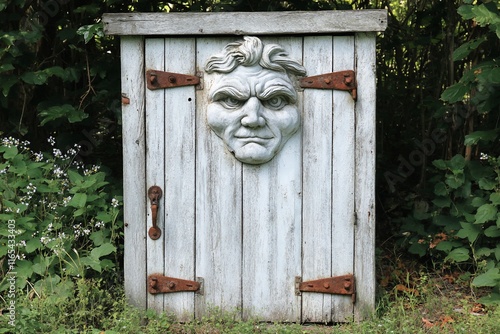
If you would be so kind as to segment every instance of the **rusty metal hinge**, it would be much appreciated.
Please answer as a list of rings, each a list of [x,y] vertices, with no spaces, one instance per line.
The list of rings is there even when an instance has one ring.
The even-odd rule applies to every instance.
[[[147,88],[151,90],[170,88],[185,86],[196,85],[200,84],[200,79],[198,76],[169,72],[160,71],[156,70],[146,70],[146,76]]]
[[[355,302],[355,282],[354,275],[348,274],[349,275],[338,276],[303,282],[302,281],[300,276],[296,277],[295,283],[296,287],[296,295],[301,295],[301,292],[311,292],[331,294],[351,295],[353,303]]]
[[[148,276],[148,292],[152,294],[167,293],[179,292],[186,291],[191,291],[200,293],[201,289],[201,281],[194,281],[175,278],[161,275],[162,274],[153,274]]]
[[[357,100],[357,85],[355,77],[355,72],[352,70],[343,71],[321,74],[322,75],[311,76],[300,79],[299,83],[301,88],[306,88],[327,89],[348,91],[352,95],[353,100]]]

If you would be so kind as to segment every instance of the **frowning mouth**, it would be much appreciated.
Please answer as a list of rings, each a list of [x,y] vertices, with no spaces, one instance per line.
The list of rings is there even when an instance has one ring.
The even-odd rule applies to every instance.
[[[235,136],[235,137],[237,140],[242,141],[246,143],[265,143],[274,138],[270,136]]]

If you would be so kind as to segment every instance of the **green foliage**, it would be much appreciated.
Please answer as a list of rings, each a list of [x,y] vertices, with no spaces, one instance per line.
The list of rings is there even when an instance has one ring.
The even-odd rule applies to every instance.
[[[54,147],[52,154],[34,152],[28,147],[29,143],[10,138],[2,138],[0,146],[0,220],[9,223],[0,225],[0,257],[10,261],[2,261],[0,291],[5,291],[9,288],[7,272],[15,272],[17,287],[21,289],[27,288],[38,295],[50,294],[55,285],[60,293],[69,293],[74,286],[72,278],[100,276],[105,275],[111,277],[115,274],[118,257],[117,249],[121,239],[121,229],[123,224],[120,217],[121,190],[110,184],[108,176],[97,165],[86,169],[81,162],[74,160],[78,153],[79,147],[72,148],[64,153]],[[53,137],[48,140],[54,145]]]
[[[441,100],[447,103],[444,114],[452,117],[451,128],[438,124],[451,134],[461,133],[459,144],[453,145],[454,138],[449,135],[444,143],[446,152],[446,159],[434,159],[431,166],[423,166],[421,181],[427,178],[416,192],[409,192],[405,199],[414,204],[409,214],[398,219],[404,236],[401,240],[411,253],[429,257],[435,263],[452,264],[473,272],[476,276],[472,283],[475,287],[490,287],[492,294],[480,300],[485,303],[500,303],[500,280],[498,276],[500,265],[500,139],[500,128],[497,122],[500,116],[500,54],[498,30],[500,26],[499,2],[468,2],[458,8],[459,15],[465,20],[470,20],[471,29],[467,31],[466,38],[453,52],[454,65],[461,70],[460,79],[441,92]],[[432,141],[434,149],[429,155],[438,151],[438,141]],[[441,116],[442,112],[437,112],[435,116]]]

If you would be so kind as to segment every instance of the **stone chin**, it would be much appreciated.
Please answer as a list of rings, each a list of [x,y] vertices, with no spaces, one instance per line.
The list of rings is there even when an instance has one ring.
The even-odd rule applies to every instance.
[[[238,149],[232,151],[236,159],[244,163],[256,165],[266,163],[273,159],[279,150],[279,149],[270,152],[267,148],[257,143],[248,143],[244,145]]]

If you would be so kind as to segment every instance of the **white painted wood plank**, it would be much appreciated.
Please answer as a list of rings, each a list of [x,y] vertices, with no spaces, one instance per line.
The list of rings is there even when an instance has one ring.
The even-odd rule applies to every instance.
[[[300,276],[301,266],[301,161],[301,136],[299,130],[270,162],[256,166],[243,164],[243,298],[244,318],[256,317],[264,321],[300,321],[300,297],[296,296],[294,281],[296,276]],[[292,58],[300,60],[302,56],[302,38],[263,39],[264,44],[276,43],[282,46]]]
[[[164,120],[165,128],[165,153],[164,157],[165,171],[165,209],[165,275],[182,279],[195,280],[195,174],[195,86],[187,86],[165,90],[165,116]],[[194,38],[165,39],[165,71],[189,74],[196,74],[195,60],[196,54]],[[179,321],[188,321],[193,319],[194,313],[194,292],[182,292],[173,294],[165,294],[165,312],[174,313]],[[157,140],[162,140],[161,135]]]
[[[212,35],[217,34],[250,35],[296,34],[319,33],[331,33],[384,31],[387,25],[387,10],[381,9],[379,10],[344,11],[314,11],[303,12],[299,11],[277,12],[246,12],[216,13],[114,13],[104,14],[102,20],[104,24],[104,32],[109,35]]]
[[[343,91],[333,91],[333,152],[332,156],[333,164],[332,189],[333,191],[332,212],[333,219],[332,224],[332,276],[337,276],[354,273],[354,214],[355,154],[354,150],[355,144],[355,103],[350,94]],[[355,70],[354,57],[354,36],[334,36],[334,71]],[[351,296],[334,295],[332,301],[332,322],[344,322],[353,318],[353,305]]]
[[[164,160],[163,153],[165,149],[164,128],[164,121],[165,107],[164,103],[165,95],[165,90],[153,90],[145,89],[146,109],[146,187],[148,188],[155,185],[160,187],[163,191],[163,195],[160,200],[157,215],[157,224],[162,233],[160,239],[154,240],[147,236],[147,275],[156,274],[164,275],[164,260],[163,262],[165,237],[164,219],[166,190],[164,176]],[[146,69],[164,69],[164,38],[145,39],[145,63]],[[164,301],[163,294],[148,294],[148,309],[154,309],[161,312],[164,307]],[[147,215],[144,216],[143,221],[147,222],[148,230],[152,225],[152,215],[150,201],[148,197],[147,201]],[[145,196],[147,199],[147,194],[144,192],[136,194],[136,196]],[[145,76],[144,70],[141,77]]]
[[[302,265],[302,281],[331,277],[332,273],[332,181],[332,126],[333,106],[332,102],[333,90],[304,89],[303,135],[303,212],[302,241],[303,254]],[[304,37],[304,65],[309,76],[333,72],[333,43],[332,36]],[[302,293],[302,322],[330,322],[332,318],[331,295],[326,294]]]
[[[122,90],[122,95],[130,100],[129,104],[122,104],[123,159],[124,197],[124,280],[126,296],[130,303],[138,307],[146,308],[146,223],[144,219],[146,214],[145,179],[145,146],[144,75],[144,45],[142,37],[122,37],[120,47],[121,56]]]
[[[213,83],[210,76],[205,74],[203,81],[204,89],[196,92],[196,138],[197,142],[196,153],[196,275],[204,279],[204,295],[196,295],[195,304],[195,314],[197,318],[201,318],[213,307],[218,307],[228,311],[234,311],[241,306],[241,252],[242,248],[241,191],[241,164],[226,149],[222,140],[208,127],[206,119],[206,108],[208,101],[208,93]],[[197,67],[201,71],[209,57],[221,51],[227,43],[234,42],[233,38],[226,39],[222,38],[199,38],[197,42]]]
[[[375,305],[375,196],[375,131],[376,119],[375,114],[376,108],[375,41],[375,33],[362,33],[356,35],[356,60],[357,68],[358,100],[356,104],[356,178],[355,183],[357,224],[355,235],[355,271],[357,299],[355,306],[355,320],[361,320],[367,318],[374,311]]]

